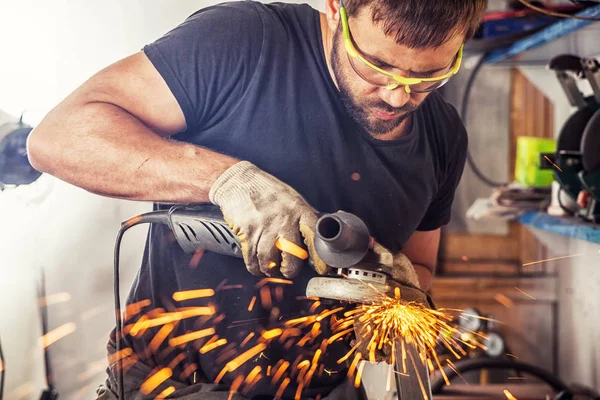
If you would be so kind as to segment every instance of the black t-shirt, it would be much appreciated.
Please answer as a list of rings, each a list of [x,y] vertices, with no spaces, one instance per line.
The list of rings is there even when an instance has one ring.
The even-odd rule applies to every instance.
[[[434,230],[449,222],[452,200],[464,166],[467,144],[466,132],[455,110],[436,92],[431,93],[415,113],[412,130],[393,142],[374,139],[347,114],[328,70],[321,38],[319,12],[306,5],[248,2],[231,2],[201,9],[157,41],[144,47],[145,53],[163,77],[182,108],[188,128],[173,138],[192,143],[251,162],[295,188],[319,212],[349,211],[363,219],[376,239],[391,250],[398,251],[416,230]],[[248,334],[278,326],[282,321],[310,313],[311,300],[302,299],[308,280],[318,275],[308,267],[289,285],[270,284],[272,307],[263,304],[260,290],[254,286],[262,279],[248,273],[241,259],[205,252],[199,261],[182,251],[164,226],[151,226],[142,266],[131,290],[128,304],[150,299],[152,304],[144,309],[159,308],[168,311],[176,308],[212,304],[218,311],[213,319],[199,318],[186,319],[177,324],[170,337],[213,326],[215,317],[223,318],[216,326],[216,333],[235,349],[232,354],[239,354],[253,345],[252,339],[240,346]],[[202,354],[197,350],[208,338],[169,350],[166,340],[158,349],[150,344],[159,327],[126,340],[150,367],[171,365],[174,379],[192,383],[192,379],[212,381],[231,358],[216,350]],[[335,362],[350,349],[347,341],[338,341],[329,346],[321,359],[325,370],[316,374],[306,395],[327,391],[345,378],[346,367]],[[235,371],[246,375],[257,365],[263,366],[262,375],[282,357],[293,364],[304,349],[274,340],[273,345]],[[214,298],[175,302],[173,292],[202,288],[217,288]],[[253,387],[252,394],[274,394],[278,385],[269,386],[267,377]],[[296,383],[293,379],[286,393],[293,397]],[[231,384],[235,374],[227,374],[221,382]],[[255,306],[247,311],[254,296]]]

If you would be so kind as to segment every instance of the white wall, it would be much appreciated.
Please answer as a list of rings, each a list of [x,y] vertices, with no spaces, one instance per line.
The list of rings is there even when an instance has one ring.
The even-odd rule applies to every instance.
[[[34,184],[0,193],[0,334],[7,364],[6,399],[38,399],[44,384],[41,351],[38,342],[40,331],[35,295],[41,269],[45,270],[48,294],[70,293],[70,301],[49,306],[50,329],[73,322],[77,330],[50,347],[55,366],[56,382],[63,398],[93,398],[96,387],[104,377],[106,336],[113,325],[112,262],[114,240],[121,221],[149,209],[149,204],[121,201],[97,196],[45,175]],[[25,121],[34,125],[54,106],[98,70],[136,51],[174,27],[199,8],[218,2],[213,0],[106,0],[102,1],[50,0],[2,1],[0,16],[0,109],[15,116],[26,110]],[[125,236],[122,252],[122,288],[125,293],[140,261],[146,227],[137,227]],[[307,0],[314,7],[322,11],[324,0]]]

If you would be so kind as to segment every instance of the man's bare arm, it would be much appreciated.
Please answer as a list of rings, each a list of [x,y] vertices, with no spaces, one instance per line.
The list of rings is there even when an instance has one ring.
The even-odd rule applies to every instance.
[[[440,240],[440,228],[433,231],[417,231],[408,240],[404,247],[403,252],[411,261],[418,276],[421,288],[426,291],[430,289],[433,275],[436,266]]]
[[[209,189],[218,176],[238,160],[191,144],[176,142],[166,137],[185,130],[186,124],[182,110],[166,84],[144,53],[140,52],[124,59],[99,72],[82,85],[51,111],[31,133],[28,142],[29,159],[34,168],[89,191],[100,195],[134,200],[179,203],[207,202]]]

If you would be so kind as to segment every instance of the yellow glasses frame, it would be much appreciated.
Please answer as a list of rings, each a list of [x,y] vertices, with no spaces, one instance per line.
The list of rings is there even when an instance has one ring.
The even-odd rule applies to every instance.
[[[355,47],[352,41],[348,24],[347,11],[340,0],[340,11],[345,49],[349,56],[358,60],[376,71],[393,79],[393,82],[381,87],[384,87],[389,90],[394,90],[400,86],[404,86],[406,93],[411,93],[410,86],[425,82],[437,82],[445,80],[456,74],[459,70],[461,65],[463,54],[463,49],[464,45],[460,46],[455,63],[451,70],[442,76],[429,78],[410,78],[391,73],[380,68],[374,65],[362,56]]]

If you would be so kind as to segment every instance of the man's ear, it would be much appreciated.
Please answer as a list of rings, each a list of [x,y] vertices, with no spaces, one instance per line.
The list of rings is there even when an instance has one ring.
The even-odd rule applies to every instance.
[[[325,0],[325,8],[328,25],[331,31],[335,33],[337,29],[340,22],[340,14],[339,12],[340,8],[340,4],[339,0]]]

